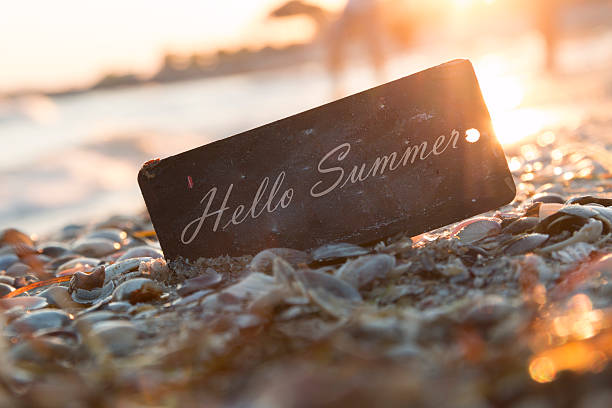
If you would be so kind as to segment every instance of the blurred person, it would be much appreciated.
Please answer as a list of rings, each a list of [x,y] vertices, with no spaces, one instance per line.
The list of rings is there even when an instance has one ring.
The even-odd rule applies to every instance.
[[[545,44],[545,67],[550,72],[555,71],[557,66],[557,59],[558,47],[560,36],[560,11],[562,1],[558,0],[538,0],[534,3],[535,9],[535,23],[537,28],[543,37]]]
[[[379,82],[384,82],[385,74],[384,70],[386,59],[382,36],[384,28],[379,0],[349,0],[339,19],[334,23],[330,29],[328,40],[328,51],[327,64],[334,83],[334,95],[339,96],[344,93],[341,84],[341,76],[346,64],[348,47],[353,43],[357,43],[363,46],[368,55],[367,56]]]

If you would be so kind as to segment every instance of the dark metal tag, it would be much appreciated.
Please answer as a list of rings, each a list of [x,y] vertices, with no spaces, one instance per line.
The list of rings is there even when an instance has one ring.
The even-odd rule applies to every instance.
[[[139,184],[164,253],[168,259],[253,254],[268,247],[312,248],[331,242],[366,243],[401,232],[414,235],[496,208],[511,201],[515,195],[515,186],[502,149],[494,135],[490,118],[471,64],[468,60],[456,60],[255,129],[161,160],[154,160],[144,165],[139,174]]]

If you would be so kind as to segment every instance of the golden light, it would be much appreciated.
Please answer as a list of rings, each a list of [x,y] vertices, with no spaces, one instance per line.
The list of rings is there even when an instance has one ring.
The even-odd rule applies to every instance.
[[[532,379],[537,382],[541,383],[545,383],[550,382],[554,380],[556,376],[556,368],[551,358],[545,357],[538,357],[531,362],[529,366],[529,372]]]
[[[477,129],[473,128],[466,130],[466,141],[470,142],[468,143],[473,143],[477,142],[480,138],[480,133]]]

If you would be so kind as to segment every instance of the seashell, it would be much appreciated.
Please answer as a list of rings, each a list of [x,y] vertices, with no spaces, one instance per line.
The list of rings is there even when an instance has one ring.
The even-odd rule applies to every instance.
[[[549,239],[549,235],[545,234],[535,233],[521,236],[517,239],[512,242],[505,248],[504,253],[511,256],[516,255],[523,254],[532,251],[543,244]]]
[[[23,246],[32,247],[35,245],[28,235],[16,229],[12,228],[8,228],[0,232],[0,247],[5,246],[19,247]]]
[[[95,258],[78,257],[70,260],[60,265],[57,269],[58,273],[63,271],[77,267],[82,267],[81,271],[89,267],[93,267],[100,264],[100,260]]]
[[[498,218],[488,217],[478,217],[463,221],[453,228],[450,234],[452,236],[456,236],[464,243],[470,243],[475,242],[488,236],[495,235],[499,233],[501,229],[501,222]]]
[[[563,241],[541,248],[539,251],[543,253],[547,253],[557,251],[573,244],[581,242],[591,243],[600,239],[603,231],[603,223],[596,219],[589,219],[587,223],[584,225],[569,238]]]
[[[4,299],[0,299],[0,309],[8,310],[16,307],[25,309],[26,310],[35,310],[43,308],[47,306],[47,302],[44,298],[36,296],[22,296],[18,297]]]
[[[311,270],[298,270],[296,273],[296,279],[303,293],[324,310],[337,318],[348,317],[352,312],[355,306],[362,301],[360,294],[354,287],[343,281],[329,274]]]
[[[545,233],[551,235],[557,235],[564,231],[573,231],[578,229],[587,222],[588,219],[598,215],[597,211],[592,210],[587,207],[581,206],[565,206],[543,219],[535,228],[535,232],[540,233]]]
[[[10,323],[4,330],[5,334],[10,336],[14,336],[22,334],[31,334],[40,329],[61,328],[69,325],[73,318],[68,314],[60,310],[53,310],[49,309],[36,311],[26,314]]]
[[[275,258],[279,257],[288,262],[291,266],[296,267],[301,264],[309,264],[312,260],[311,256],[305,252],[293,249],[285,248],[271,248],[260,252],[253,258],[249,265],[249,270],[268,274],[272,274],[272,265]]]
[[[395,257],[385,254],[364,256],[352,261],[348,261],[337,271],[336,276],[356,288],[361,288],[366,286],[376,279],[384,279],[387,275],[394,267],[396,262]]]
[[[2,297],[14,291],[15,289],[14,287],[8,284],[4,283],[0,283],[0,297]]]
[[[101,257],[113,253],[121,248],[121,244],[112,241],[108,239],[102,238],[91,238],[89,239],[81,239],[73,243],[72,250],[77,253],[89,257]]]
[[[106,310],[111,311],[117,313],[123,313],[128,311],[132,306],[129,302],[126,302],[122,301],[120,302],[109,302],[106,306]]]
[[[177,293],[181,296],[187,296],[195,292],[215,286],[219,284],[223,279],[222,275],[218,274],[215,270],[211,268],[207,268],[205,272],[201,275],[195,278],[187,279],[184,283],[179,285],[177,289]]]
[[[82,239],[86,240],[89,239],[100,238],[112,241],[116,243],[122,244],[127,238],[127,234],[124,230],[115,228],[104,228],[100,229],[97,229],[85,235]]]
[[[111,280],[102,287],[89,290],[80,288],[76,288],[72,291],[71,296],[74,301],[81,304],[88,304],[97,303],[102,300],[111,295],[115,289],[115,285]]]
[[[612,199],[608,198],[602,198],[590,196],[580,196],[572,198],[565,203],[568,204],[577,204],[582,205],[593,204],[597,204],[606,207],[612,206]]]
[[[322,262],[327,262],[345,259],[345,258],[364,255],[370,252],[367,249],[357,245],[346,243],[332,243],[319,247],[312,252],[312,257],[315,261]]]
[[[141,258],[146,257],[154,259],[163,258],[164,256],[161,250],[148,246],[144,245],[143,246],[139,246],[131,248],[118,258],[117,261],[121,261],[134,258]]]
[[[135,278],[122,283],[113,291],[113,300],[118,301],[126,301],[132,304],[143,302],[147,302],[158,299],[163,292],[162,287],[156,282],[150,279],[144,278]]]
[[[565,247],[550,254],[551,258],[561,262],[565,264],[576,264],[581,262],[585,260],[596,248],[591,244],[583,242],[579,242]]]
[[[515,235],[518,234],[523,233],[532,229],[535,228],[539,221],[539,217],[521,217],[508,225],[502,229],[502,233],[507,233]]]
[[[276,283],[274,278],[265,274],[257,272],[253,272],[239,282],[223,290],[222,293],[228,294],[242,300],[251,300],[267,294],[268,292],[276,287]]]
[[[134,258],[121,261],[105,267],[105,283],[108,283],[109,281],[129,272],[137,270],[142,262],[148,262],[153,258],[145,257],[143,258]]]
[[[203,289],[205,290],[200,290],[192,293],[184,297],[175,300],[172,304],[174,306],[180,306],[189,304],[194,303],[199,301],[214,291],[209,289]]]
[[[152,279],[163,282],[169,279],[170,275],[170,270],[167,265],[166,261],[162,258],[155,259],[151,259],[147,261],[141,261],[138,268],[138,272],[142,275],[149,275]]]
[[[73,301],[68,288],[61,286],[52,286],[39,293],[36,295],[46,299],[48,305],[60,308],[61,309],[65,309],[81,307],[80,304]]]
[[[564,231],[568,231],[573,232],[579,229],[587,223],[590,218],[594,218],[603,222],[603,234],[612,231],[612,209],[606,207],[587,205],[568,205],[559,209],[558,211],[542,220],[536,228],[536,232],[543,232],[551,234],[558,234]]]
[[[93,325],[100,322],[124,318],[124,316],[118,314],[111,311],[104,310],[102,311],[94,311],[80,316],[74,320],[73,324],[80,332],[84,333],[89,331],[92,329]]]
[[[91,329],[87,338],[87,342],[90,347],[96,351],[103,349],[115,356],[126,356],[136,349],[138,345],[139,332],[131,322],[122,320],[106,320],[94,324]]]
[[[273,274],[275,279],[278,284],[289,286],[295,281],[295,270],[290,264],[280,257],[276,257],[273,262]]]
[[[16,277],[24,276],[32,272],[30,266],[20,262],[15,262],[6,270],[6,274],[9,276]]]
[[[538,193],[531,197],[531,201],[534,203],[538,202],[543,203],[547,203],[547,204],[551,203],[564,204],[565,200],[561,195],[550,192],[547,192],[543,193]]]
[[[71,292],[77,289],[83,289],[89,291],[94,289],[103,287],[105,280],[105,267],[106,266],[102,265],[97,267],[90,273],[77,272],[73,274],[70,281],[69,286]]]
[[[15,279],[16,278],[8,276],[4,275],[0,275],[0,283],[3,283],[13,287]]]
[[[19,261],[19,257],[13,253],[9,253],[11,254],[0,255],[0,270],[7,270],[10,266]]]

